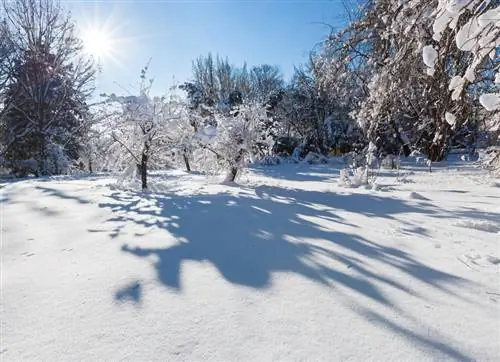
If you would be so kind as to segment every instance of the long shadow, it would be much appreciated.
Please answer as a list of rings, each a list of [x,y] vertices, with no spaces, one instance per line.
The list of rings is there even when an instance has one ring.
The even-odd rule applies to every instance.
[[[35,189],[40,190],[41,192],[50,196],[56,196],[63,199],[76,201],[81,204],[88,204],[91,202],[87,200],[76,196],[67,194],[64,192],[53,188],[40,186],[35,186]]]
[[[187,260],[208,261],[215,266],[227,282],[255,288],[265,288],[270,286],[273,274],[280,272],[294,273],[315,282],[334,288],[340,285],[384,305],[398,308],[382,291],[377,283],[420,297],[413,290],[391,278],[378,274],[363,263],[363,258],[369,258],[383,263],[406,275],[410,279],[416,279],[449,294],[456,295],[451,286],[467,283],[467,281],[423,264],[403,251],[376,243],[353,233],[343,233],[323,227],[320,219],[339,224],[346,222],[336,214],[333,206],[367,215],[381,214],[388,219],[399,213],[420,212],[431,212],[396,199],[368,195],[340,195],[300,190],[284,190],[268,186],[257,188],[254,194],[244,194],[237,196],[227,194],[186,196],[170,195],[153,195],[115,192],[109,196],[110,201],[98,206],[110,209],[120,214],[109,221],[116,224],[133,223],[147,228],[156,227],[166,230],[179,241],[172,246],[157,248],[123,245],[122,250],[138,257],[156,256],[158,280],[167,287],[178,291],[182,289],[180,274],[182,262]],[[161,215],[138,205],[138,198],[146,199],[158,209],[162,209]],[[325,247],[325,242],[335,248]]]
[[[431,351],[439,354],[441,358],[450,359],[450,358],[457,361],[474,361],[475,359],[461,351],[449,343],[445,343],[436,338],[432,338],[418,333],[407,328],[399,325],[378,313],[366,310],[361,312],[371,323],[376,325],[391,332],[396,336],[406,339],[413,342],[417,342],[422,349]]]
[[[291,199],[296,203],[306,207],[311,207],[314,205],[323,205],[331,210],[341,210],[368,216],[373,216],[390,219],[394,219],[397,214],[408,213],[417,213],[434,214],[438,212],[430,204],[426,205],[422,204],[418,206],[411,205],[399,199],[388,196],[379,196],[376,194],[358,194],[354,193],[349,195],[333,193],[334,192],[308,191],[297,189],[290,189],[271,186],[260,186],[255,189],[255,193],[262,198],[268,198],[271,196],[277,198]]]
[[[282,166],[256,166],[252,167],[252,171],[257,174],[277,179],[285,179],[289,181],[331,181],[333,178],[338,177],[340,171],[344,166],[341,164],[331,164],[311,165],[298,163],[300,164],[289,164]]]
[[[422,204],[414,205],[394,198],[365,194],[343,195],[313,191],[264,186],[236,194],[225,193],[189,196],[124,192],[112,192],[100,206],[116,214],[107,221],[117,227],[110,234],[123,237],[119,232],[125,225],[134,224],[142,229],[157,228],[168,231],[177,242],[164,247],[143,247],[140,242],[147,238],[136,228],[135,240],[121,246],[123,252],[142,258],[154,256],[158,282],[174,292],[182,291],[181,277],[182,263],[187,260],[211,263],[228,283],[259,289],[271,287],[275,273],[292,273],[325,287],[343,291],[347,289],[354,293],[357,301],[366,298],[391,310],[404,318],[409,317],[385,290],[392,290],[425,299],[409,286],[418,281],[448,295],[458,297],[460,288],[471,282],[427,265],[406,252],[363,237],[354,232],[348,233],[335,230],[335,225],[350,225],[336,211],[341,210],[384,219],[395,219],[399,214],[418,213],[432,214],[439,211]],[[442,356],[465,360],[469,357],[445,343],[424,337],[390,321],[381,315],[368,311],[365,316],[372,323],[382,326],[397,335],[402,335]],[[116,291],[114,297],[117,302],[141,303],[144,293],[141,281],[135,281]],[[51,188],[37,187],[49,196],[69,199],[84,204],[89,201]],[[373,262],[379,262],[390,269],[381,275],[373,267]],[[392,277],[391,268],[399,278]],[[95,233],[103,230],[88,230]]]

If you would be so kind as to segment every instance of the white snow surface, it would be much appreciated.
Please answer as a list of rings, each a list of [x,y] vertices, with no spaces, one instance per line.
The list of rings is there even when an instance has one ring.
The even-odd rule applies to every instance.
[[[343,163],[319,165],[295,164],[253,168],[235,185],[221,185],[217,180],[173,170],[151,174],[151,192],[122,191],[107,177],[63,177],[0,183],[1,231],[1,335],[0,358],[2,362],[27,360],[66,361],[82,360],[187,361],[361,361],[500,360],[500,306],[500,185],[490,175],[466,162],[434,164],[432,173],[425,172],[426,166],[403,164],[406,180],[398,183],[397,171],[381,170],[377,177],[378,191],[361,188],[349,189],[336,185]]]

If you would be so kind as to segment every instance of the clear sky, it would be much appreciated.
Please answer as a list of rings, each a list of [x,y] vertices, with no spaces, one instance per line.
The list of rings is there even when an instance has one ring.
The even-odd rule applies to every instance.
[[[292,74],[294,65],[299,65],[307,60],[308,52],[329,33],[330,29],[320,22],[339,26],[345,17],[340,0],[312,0],[306,1],[280,0],[188,1],[148,0],[87,1],[62,0],[63,6],[70,11],[79,28],[99,32],[109,40],[111,53],[100,57],[102,71],[98,78],[99,92],[121,92],[120,87],[128,89],[137,85],[140,70],[151,57],[150,76],[155,78],[154,92],[161,94],[173,83],[173,76],[178,83],[190,79],[192,59],[210,52],[229,58],[231,63],[240,66],[245,60],[249,66],[266,63],[280,66],[287,80]]]

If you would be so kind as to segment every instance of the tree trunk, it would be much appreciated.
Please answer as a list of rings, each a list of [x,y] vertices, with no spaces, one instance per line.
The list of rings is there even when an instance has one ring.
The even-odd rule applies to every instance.
[[[238,168],[236,167],[232,167],[228,176],[228,181],[233,182],[235,182],[236,177],[238,172]]]
[[[432,143],[429,147],[427,153],[428,159],[432,162],[439,162],[444,160],[446,156],[446,147],[445,142],[440,142],[438,143]]]
[[[47,156],[45,140],[40,137],[40,149],[38,157],[38,170],[37,174],[40,176],[46,176],[48,175],[47,164]]]
[[[191,172],[191,169],[188,156],[187,153],[183,153],[183,157],[185,164],[187,172]]]
[[[228,176],[228,181],[233,182],[235,181],[239,170],[239,167],[235,165],[238,165],[242,159],[244,155],[245,150],[240,150],[238,154],[235,159],[234,166],[232,166],[230,172]]]
[[[141,181],[142,191],[147,190],[147,168],[148,156],[144,151],[141,156],[140,172],[141,174]]]

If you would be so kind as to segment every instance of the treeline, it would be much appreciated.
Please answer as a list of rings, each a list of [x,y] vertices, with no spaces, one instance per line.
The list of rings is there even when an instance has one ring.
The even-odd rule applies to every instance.
[[[311,52],[309,61],[296,69],[290,80],[286,82],[278,66],[265,64],[249,67],[245,64],[235,65],[228,59],[209,54],[194,59],[191,80],[175,87],[166,96],[158,97],[149,94],[152,81],[147,78],[147,66],[141,74],[141,87],[136,95],[106,95],[104,105],[91,107],[88,102],[93,90],[94,64],[83,54],[81,41],[74,35],[74,25],[58,3],[48,0],[16,0],[2,3],[4,18],[0,26],[0,82],[1,89],[0,138],[1,166],[17,175],[48,175],[68,172],[71,168],[121,170],[129,168],[141,175],[145,188],[148,168],[178,164],[190,169],[228,168],[233,181],[239,169],[252,160],[279,154],[301,158],[312,152],[321,155],[370,152],[407,156],[414,152],[424,153],[431,162],[444,160],[453,147],[467,148],[473,153],[476,147],[498,144],[500,130],[500,34],[498,2],[413,0],[403,3],[393,0],[363,2],[349,13],[350,21],[344,29],[329,35],[320,47]]]

